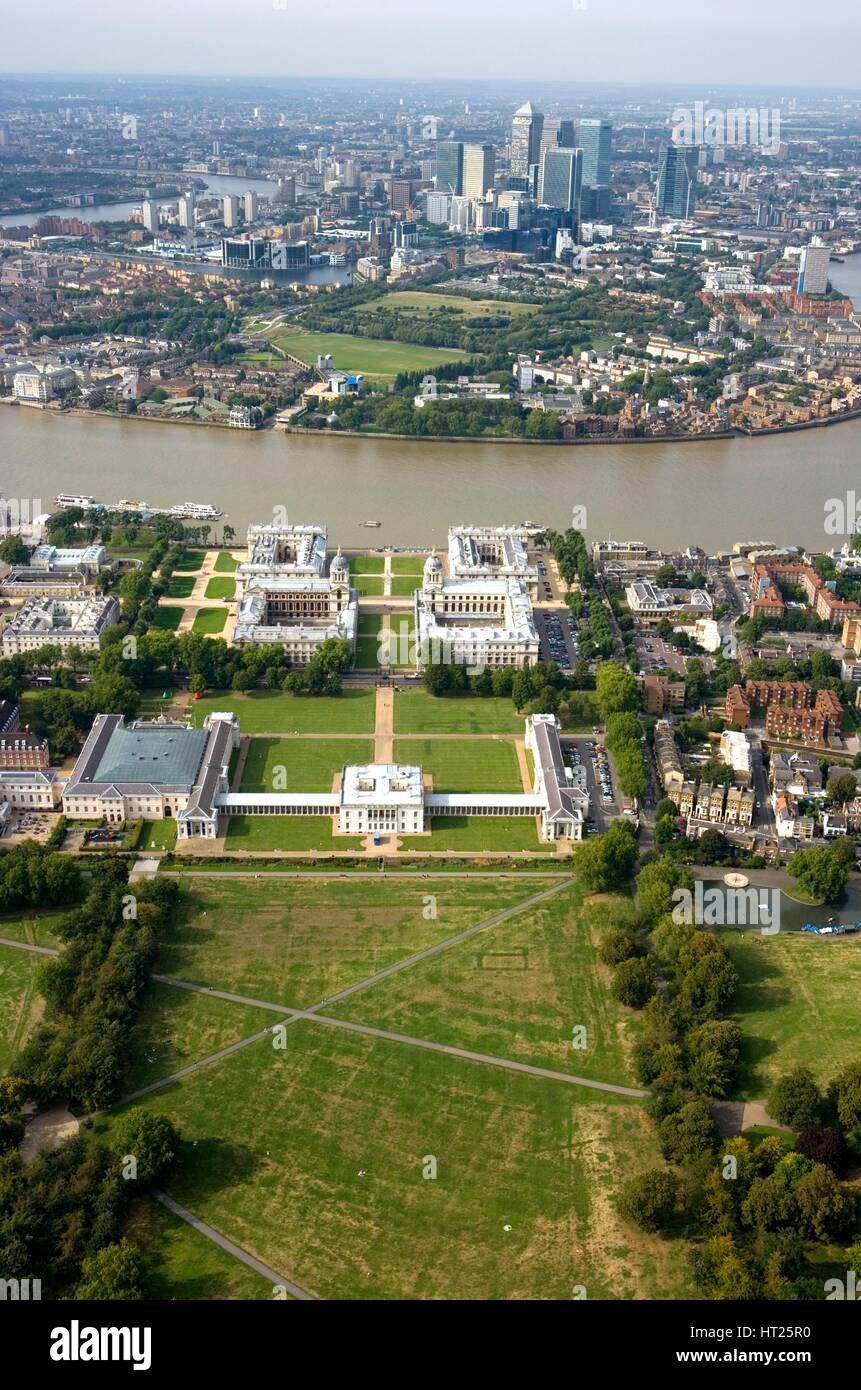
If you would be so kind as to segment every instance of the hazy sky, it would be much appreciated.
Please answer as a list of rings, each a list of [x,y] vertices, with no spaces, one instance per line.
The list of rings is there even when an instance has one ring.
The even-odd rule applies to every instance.
[[[38,0],[34,7],[0,0],[0,72],[96,72],[398,77],[550,79],[772,84],[861,88],[861,0],[726,0],[705,4],[692,0],[423,0],[198,0],[147,0],[143,5],[106,0]]]

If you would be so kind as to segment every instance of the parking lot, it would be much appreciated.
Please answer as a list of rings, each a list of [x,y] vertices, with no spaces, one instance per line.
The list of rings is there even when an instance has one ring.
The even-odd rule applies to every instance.
[[[620,814],[620,807],[615,788],[615,781],[610,756],[604,748],[601,734],[565,737],[563,744],[566,756],[575,772],[575,785],[583,785],[590,797],[590,820],[593,828],[590,833],[600,833],[606,828],[606,824]],[[591,826],[587,823],[587,834]]]
[[[654,633],[638,633],[635,637],[636,648],[643,671],[648,672],[669,669],[683,678],[686,672],[685,655],[675,649]]]
[[[571,669],[576,664],[579,654],[576,621],[567,609],[535,610],[535,619],[540,641],[540,657],[542,661],[553,662],[563,670]]]

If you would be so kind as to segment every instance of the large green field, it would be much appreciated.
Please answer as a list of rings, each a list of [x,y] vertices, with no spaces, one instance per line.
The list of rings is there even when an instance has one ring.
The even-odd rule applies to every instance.
[[[530,884],[475,877],[434,882],[435,916],[426,914],[427,883],[419,879],[385,876],[354,880],[323,879],[313,884],[287,879],[197,879],[185,881],[184,911],[159,952],[158,973],[287,1007],[309,1007],[430,945],[468,928],[532,895]]]
[[[214,568],[217,573],[228,574],[234,574],[237,567],[237,559],[228,551],[222,550],[217,555]]]
[[[27,942],[44,947],[55,947],[59,945],[54,929],[66,914],[62,912],[28,912],[20,915],[0,916],[0,937],[5,937],[11,940]]]
[[[201,608],[197,613],[193,621],[192,630],[199,633],[214,635],[222,632],[227,622],[228,612],[227,608]]]
[[[270,852],[281,850],[288,852],[314,851],[319,852],[348,851],[362,848],[361,837],[333,835],[331,816],[231,816],[226,839],[226,848],[231,851]]]
[[[522,793],[523,789],[515,746],[511,740],[471,740],[397,739],[395,743],[395,761],[411,765],[421,765],[424,772],[432,775],[434,792]]]
[[[510,699],[493,697],[470,697],[438,698],[422,690],[399,692],[395,698],[395,729],[398,734],[460,733],[465,734],[524,734],[524,718],[516,712]]]
[[[301,697],[277,691],[264,691],[241,695],[226,691],[191,701],[191,713],[196,726],[201,727],[207,714],[221,710],[238,714],[242,732],[247,734],[330,733],[371,734],[375,728],[375,691],[360,689],[347,689],[338,697]]]
[[[766,936],[758,933],[727,930],[721,933],[741,978],[734,1007],[744,1035],[739,1095],[744,1098],[764,1098],[776,1076],[797,1066],[808,1066],[822,1083],[829,1081],[844,1064],[861,1058],[861,940],[850,938],[830,941],[795,933]]]
[[[176,631],[183,617],[185,611],[183,607],[168,605],[160,605],[157,609],[153,625],[158,630]]]
[[[373,759],[373,741],[369,739],[277,739],[255,738],[251,741],[240,788],[245,791],[258,792],[278,790],[288,792],[331,792],[334,775],[340,772],[345,765],[370,763]]]
[[[262,1040],[146,1099],[147,1109],[171,1116],[184,1136],[182,1159],[166,1185],[171,1196],[248,1250],[313,1293],[328,1299],[529,1299],[570,1301],[573,1284],[586,1286],[589,1298],[681,1297],[687,1288],[683,1244],[631,1233],[615,1214],[615,1198],[624,1178],[658,1161],[654,1130],[638,1103],[377,1039],[302,1021],[288,1029],[283,1051]]]
[[[5,1071],[16,1054],[26,1041],[42,1013],[42,1001],[35,988],[36,971],[42,957],[24,950],[0,945],[0,1075]]]
[[[637,1030],[636,1014],[616,1003],[609,994],[610,971],[599,963],[597,952],[603,922],[608,920],[609,907],[603,900],[583,900],[582,892],[569,886],[553,897],[508,920],[324,1010],[340,1018],[593,1079],[634,1086],[626,1055]],[[585,1028],[585,1046],[573,1047],[573,1028]]]
[[[394,376],[401,372],[431,369],[438,364],[467,358],[468,354],[456,348],[434,348],[383,340],[366,339],[358,336],[337,334],[293,332],[277,329],[272,339],[287,352],[312,365],[320,355],[333,354],[335,369],[350,373],[359,373],[369,376]]]
[[[233,598],[235,591],[235,582],[233,578],[222,576],[210,578],[207,584],[205,592],[205,598],[213,600],[224,600]]]
[[[426,317],[437,315],[442,311],[452,312],[464,317],[496,317],[506,314],[516,317],[522,317],[535,312],[536,306],[512,301],[488,299],[472,299],[434,292],[414,291],[394,291],[380,299],[374,300],[361,308],[360,312],[370,313],[379,309],[408,311]]]

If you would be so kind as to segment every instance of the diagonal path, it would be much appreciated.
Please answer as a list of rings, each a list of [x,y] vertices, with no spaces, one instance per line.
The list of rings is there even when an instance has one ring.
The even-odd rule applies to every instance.
[[[227,1253],[243,1263],[275,1285],[283,1288],[295,1298],[304,1301],[316,1301],[316,1296],[287,1279],[231,1241],[183,1207],[164,1192],[156,1190],[153,1194],[158,1201],[180,1219],[188,1224]]]

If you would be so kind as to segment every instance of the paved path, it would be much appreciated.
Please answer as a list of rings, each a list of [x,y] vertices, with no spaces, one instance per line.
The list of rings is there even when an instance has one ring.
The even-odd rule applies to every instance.
[[[504,1069],[526,1073],[544,1079],[548,1079],[635,1098],[647,1098],[649,1091],[595,1080],[473,1051],[367,1025],[323,1015],[317,1011],[324,1005],[317,1005],[308,1010],[289,1010],[289,1023],[309,1021],[391,1042],[396,1042]],[[157,982],[196,993],[201,993],[230,1002],[275,1012],[283,1011],[283,1007],[264,1001],[162,976],[153,976]],[[147,1090],[157,1089],[182,1076],[211,1060],[217,1060],[226,1053],[219,1053],[160,1082],[153,1083]],[[255,1041],[262,1035],[258,1034],[246,1041]],[[234,1045],[234,1050],[245,1043]],[[287,1018],[282,1023],[287,1027]]]
[[[213,1228],[192,1214],[164,1192],[156,1190],[153,1194],[158,1201],[178,1217],[226,1252],[249,1267],[276,1286],[283,1288],[296,1299],[306,1301],[315,1301],[316,1296],[296,1285],[257,1259],[242,1248],[226,1238]]]
[[[388,687],[381,687],[376,690],[375,713],[375,729],[374,734],[375,748],[374,757],[376,763],[387,765],[394,761],[394,691]]]
[[[424,881],[465,878],[492,878],[499,881],[546,879],[560,880],[563,871],[543,871],[539,869],[521,872],[497,873],[483,870],[467,871],[441,871],[423,872],[405,869],[387,869],[385,876],[401,877]],[[320,871],[306,871],[274,870],[266,872],[266,879],[364,879],[380,877],[380,870]],[[162,871],[162,877],[189,878],[225,878],[229,879],[256,877],[255,871],[250,869],[225,870],[205,869],[181,870],[167,869]],[[551,857],[544,855],[540,857],[544,863]],[[263,854],[261,858],[269,858],[269,854]],[[501,856],[508,861],[511,856]],[[306,854],[299,857],[307,858]]]
[[[5,946],[20,949],[42,955],[53,956],[59,955],[59,950],[55,948],[49,948],[41,947],[32,943],[26,942],[0,937],[0,946]]]

